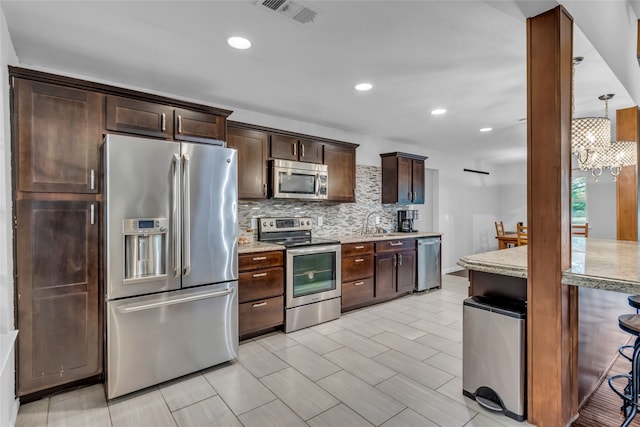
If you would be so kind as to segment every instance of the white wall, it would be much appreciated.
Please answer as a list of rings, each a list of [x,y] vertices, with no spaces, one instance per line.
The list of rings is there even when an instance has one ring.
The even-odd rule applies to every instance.
[[[573,176],[582,176],[586,177],[587,219],[589,223],[589,236],[595,238],[616,239],[616,185],[611,176],[605,171],[596,183],[590,172],[574,170]],[[506,230],[515,230],[515,225],[518,221],[527,222],[527,182],[526,162],[498,167],[498,176],[501,183],[498,187],[500,196],[500,208],[497,220],[503,220]]]
[[[0,171],[0,426],[13,426],[17,415],[18,407],[18,402],[15,398],[14,387],[14,341],[15,337],[14,326],[14,299],[12,231],[11,156],[10,115],[7,64],[17,64],[15,50],[9,35],[4,14],[0,8],[0,109],[3,113],[0,123],[0,160],[2,164]]]
[[[526,224],[527,220],[527,166],[526,161],[502,166],[498,168],[498,178],[500,182],[498,186],[498,190],[500,194],[500,199],[499,203],[500,207],[497,221],[503,221],[506,231],[515,231],[517,222],[522,222]],[[497,249],[497,241],[495,246]]]
[[[589,237],[608,239],[616,239],[617,235],[616,226],[616,183],[606,170],[596,183],[590,172],[578,171],[573,171],[574,176],[584,176],[586,180],[587,220],[589,224]]]

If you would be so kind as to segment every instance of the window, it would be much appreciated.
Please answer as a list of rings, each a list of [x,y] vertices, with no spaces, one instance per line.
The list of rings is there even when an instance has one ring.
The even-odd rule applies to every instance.
[[[572,177],[571,198],[571,214],[572,224],[584,224],[587,222],[586,199],[586,181],[585,177]]]

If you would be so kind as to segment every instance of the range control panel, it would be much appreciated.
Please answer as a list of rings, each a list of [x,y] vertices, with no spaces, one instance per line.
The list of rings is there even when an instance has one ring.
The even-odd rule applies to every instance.
[[[285,218],[259,218],[259,228],[261,233],[269,232],[284,231],[310,230],[312,229],[313,221],[311,217],[289,217]]]

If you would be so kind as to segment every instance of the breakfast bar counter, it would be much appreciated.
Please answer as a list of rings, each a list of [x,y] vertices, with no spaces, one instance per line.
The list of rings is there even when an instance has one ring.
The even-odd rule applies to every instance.
[[[617,347],[627,341],[629,336],[618,328],[617,316],[635,311],[626,303],[628,294],[640,293],[640,246],[638,242],[599,239],[574,236],[572,240],[571,268],[563,272],[561,282],[578,288],[578,402],[584,403],[600,382],[617,353]],[[488,295],[527,301],[527,245],[513,248],[471,255],[460,259],[457,264],[469,270],[469,295]]]
[[[640,293],[640,246],[637,242],[588,238],[580,237],[572,237],[572,267],[562,273],[562,284],[626,293]],[[470,270],[521,278],[527,278],[527,246],[519,247],[472,255],[460,259],[457,264]]]

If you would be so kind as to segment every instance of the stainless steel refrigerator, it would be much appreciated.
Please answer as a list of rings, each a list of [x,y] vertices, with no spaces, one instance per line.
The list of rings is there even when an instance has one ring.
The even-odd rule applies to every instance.
[[[104,144],[105,226],[104,235],[105,255],[106,329],[106,391],[109,399],[236,358],[238,354],[237,285],[237,154],[235,150],[213,145],[171,142],[118,135],[106,135]]]

